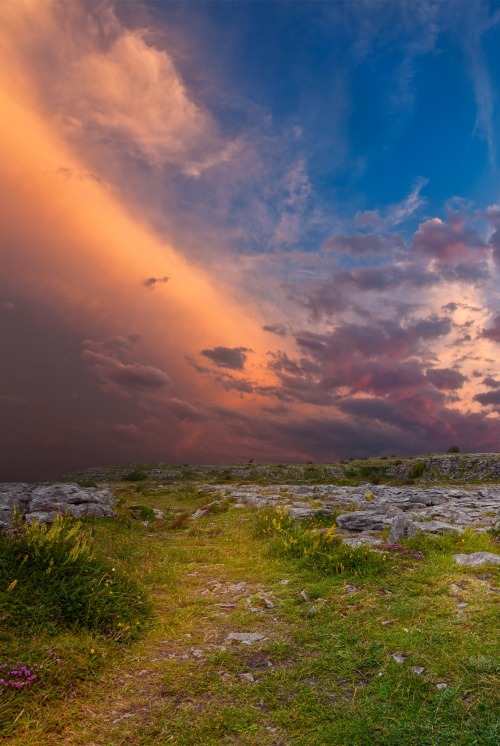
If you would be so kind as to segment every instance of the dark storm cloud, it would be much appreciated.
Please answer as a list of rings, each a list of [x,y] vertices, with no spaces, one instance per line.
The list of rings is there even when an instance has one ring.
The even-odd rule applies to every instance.
[[[114,337],[101,341],[85,340],[82,358],[87,368],[98,378],[101,390],[127,397],[137,394],[152,392],[162,389],[170,383],[168,375],[163,371],[155,367],[143,364],[137,360],[137,355],[134,346],[137,338]]]
[[[216,366],[236,370],[243,370],[247,357],[246,353],[252,351],[248,348],[243,347],[231,348],[220,346],[214,347],[216,348],[202,350],[201,354],[211,360]]]
[[[404,327],[394,320],[384,320],[365,325],[349,323],[339,325],[331,334],[319,334],[311,332],[304,332],[295,336],[297,345],[314,358],[335,362],[340,357],[348,356],[356,353],[364,357],[380,357],[387,356],[401,360],[417,350],[420,340],[429,341],[447,335],[452,327],[450,318],[434,316],[418,320]]]
[[[168,276],[164,276],[159,278],[153,277],[148,278],[142,282],[143,286],[150,289],[154,289],[157,283],[166,283],[168,282],[170,278]]]
[[[443,368],[441,369],[435,368],[427,370],[426,376],[432,385],[441,390],[451,391],[461,388],[468,379],[458,371],[450,368]]]
[[[482,382],[482,383],[487,386],[495,389],[500,388],[500,381],[499,381],[495,379],[491,376],[486,376]]]
[[[478,401],[480,403],[485,406],[490,405],[500,405],[500,391],[492,391],[478,394],[474,396],[474,400]]]
[[[349,285],[358,290],[364,291],[381,290],[403,286],[418,288],[430,287],[442,281],[438,274],[423,269],[415,265],[398,266],[388,265],[376,266],[378,267],[357,268],[351,271],[338,271],[333,276],[334,284],[340,286]]]

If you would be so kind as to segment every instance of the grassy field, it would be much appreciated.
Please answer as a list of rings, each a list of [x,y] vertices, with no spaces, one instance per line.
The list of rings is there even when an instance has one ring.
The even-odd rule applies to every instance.
[[[50,616],[12,624],[13,597],[21,583],[0,589],[0,642],[3,671],[18,671],[20,664],[37,677],[28,686],[7,688],[0,697],[0,720],[4,741],[25,746],[61,744],[177,744],[185,746],[219,744],[435,746],[496,746],[500,741],[499,568],[470,569],[455,565],[452,553],[482,550],[500,553],[497,536],[470,534],[439,539],[414,539],[404,550],[365,560],[362,553],[341,562],[327,561],[329,549],[314,525],[298,530],[257,511],[218,505],[217,511],[191,522],[186,516],[213,500],[188,482],[159,490],[150,482],[122,485],[120,517],[87,524],[100,563],[146,593],[153,606],[153,617],[141,621],[139,633],[131,635],[132,617],[120,623],[118,610],[110,627],[81,626]],[[165,520],[152,519],[152,507],[168,511]],[[249,645],[233,637],[250,633]],[[332,557],[339,550],[332,540]]]

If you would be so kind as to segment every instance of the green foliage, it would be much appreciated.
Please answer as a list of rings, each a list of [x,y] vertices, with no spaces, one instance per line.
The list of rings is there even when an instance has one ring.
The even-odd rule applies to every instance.
[[[138,481],[144,481],[148,479],[147,475],[143,468],[144,467],[137,466],[126,474],[123,478],[125,481],[129,481],[133,482]]]
[[[133,518],[137,520],[144,521],[155,521],[155,515],[154,511],[150,508],[146,506],[139,504],[135,504],[128,507]]]
[[[260,533],[271,538],[271,545],[274,552],[279,556],[291,557],[300,561],[301,565],[329,574],[349,573],[360,576],[374,576],[384,570],[386,563],[386,555],[375,553],[364,547],[354,548],[346,546],[335,534],[335,524],[325,530],[321,530],[306,522],[294,521],[286,510],[278,508],[259,512],[257,522]]]
[[[425,461],[419,461],[413,464],[408,473],[408,479],[416,479],[422,476],[425,471],[426,465]]]
[[[136,637],[149,614],[149,604],[135,584],[105,561],[94,555],[89,534],[83,530],[80,522],[58,516],[50,527],[36,522],[31,525],[16,522],[14,531],[0,535],[0,615],[8,627],[48,628],[54,631],[61,627],[86,628],[117,639]]]

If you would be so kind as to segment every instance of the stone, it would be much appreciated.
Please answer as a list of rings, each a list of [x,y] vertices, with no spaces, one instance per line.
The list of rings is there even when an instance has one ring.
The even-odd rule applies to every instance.
[[[413,525],[417,531],[422,532],[433,534],[441,534],[450,533],[456,531],[460,532],[462,529],[459,527],[441,521],[431,520],[432,521],[420,522],[414,522]]]
[[[209,514],[211,512],[208,510],[198,509],[191,515],[191,519],[195,520]]]
[[[392,518],[385,513],[370,511],[353,511],[355,512],[346,513],[338,516],[336,523],[339,528],[348,531],[367,531],[380,530],[392,522]]]
[[[266,637],[259,633],[230,633],[225,640],[229,641],[234,640],[243,644],[250,645],[260,641],[266,639]]]
[[[251,683],[255,682],[255,679],[253,675],[249,672],[245,672],[240,674],[239,673],[239,678],[247,681]]]
[[[449,684],[442,682],[435,685],[438,690],[443,690],[447,688]]]
[[[114,515],[112,506],[114,499],[110,491],[93,488],[81,488],[77,484],[67,483],[41,484],[9,483],[0,485],[0,527],[8,528],[11,524],[14,507],[24,516],[29,525],[36,521],[42,523],[52,523],[58,514],[70,515],[77,518],[91,517],[110,517]]]
[[[385,543],[382,540],[374,536],[368,535],[363,535],[356,537],[342,537],[342,543],[347,546],[353,547],[354,548],[364,546],[371,546],[376,547],[381,546]]]
[[[404,663],[408,658],[408,655],[404,653],[395,653],[391,654],[392,659],[397,663],[400,664]]]
[[[413,666],[410,671],[416,675],[421,675],[425,672],[425,668],[420,666]]]
[[[470,554],[455,554],[453,556],[457,564],[472,567],[476,567],[493,564],[494,565],[500,565],[500,555],[495,554],[488,552],[477,552]]]
[[[398,542],[400,539],[413,536],[417,533],[416,525],[403,514],[402,514],[395,517],[392,522],[391,529],[388,539],[388,543],[392,544]]]

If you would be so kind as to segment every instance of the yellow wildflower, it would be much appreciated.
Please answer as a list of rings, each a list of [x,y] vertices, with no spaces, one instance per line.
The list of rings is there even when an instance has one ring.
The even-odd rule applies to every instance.
[[[17,578],[16,580],[15,578],[9,585],[7,589],[7,591],[10,591],[14,589],[18,582]]]

